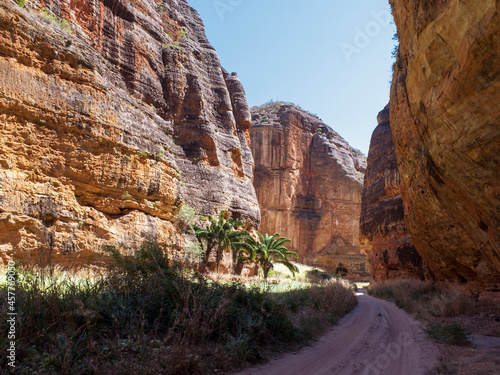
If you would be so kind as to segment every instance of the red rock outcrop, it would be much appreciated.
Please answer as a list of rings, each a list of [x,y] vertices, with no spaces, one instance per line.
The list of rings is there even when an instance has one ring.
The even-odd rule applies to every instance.
[[[236,217],[258,226],[260,214],[252,182],[252,159],[248,143],[250,115],[242,87],[235,75],[229,76],[221,67],[216,53],[207,41],[199,15],[183,0],[159,3],[152,0],[87,0],[69,1],[29,0],[24,8],[9,0],[0,2],[0,253],[3,260],[13,255],[45,262],[55,260],[62,265],[83,262],[96,255],[101,244],[138,244],[148,234],[154,234],[177,250],[185,248],[183,232],[176,224],[179,209],[184,202],[197,209],[199,214],[212,214],[222,209],[229,209]]]
[[[262,220],[260,228],[261,232],[273,234],[277,232],[292,240],[291,249],[299,253],[301,262],[334,271],[339,263],[343,263],[349,271],[348,277],[360,280],[369,279],[369,269],[366,257],[361,251],[359,245],[359,223],[363,174],[366,166],[366,159],[351,147],[348,143],[316,117],[291,105],[283,105],[276,103],[252,109],[251,147],[255,162],[254,184],[261,209]]]
[[[378,125],[375,129],[371,139],[362,194],[361,216],[360,221],[361,240],[367,253],[373,280],[378,282],[390,279],[407,278],[427,279],[431,278],[424,262],[413,245],[411,236],[405,225],[403,203],[400,190],[400,178],[389,119],[389,105],[377,115]]]
[[[406,216],[406,224],[412,235],[414,245],[437,278],[466,283],[472,292],[500,290],[500,95],[500,3],[494,0],[461,1],[457,0],[446,0],[435,2],[411,0],[391,0],[400,43],[391,92],[391,123],[401,179],[401,187]]]

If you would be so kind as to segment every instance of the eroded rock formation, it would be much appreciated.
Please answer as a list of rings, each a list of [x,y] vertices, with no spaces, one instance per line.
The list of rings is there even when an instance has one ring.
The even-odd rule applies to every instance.
[[[404,211],[400,188],[400,178],[389,119],[389,105],[377,115],[378,125],[372,135],[363,187],[360,225],[361,239],[367,253],[372,275],[374,281],[383,281],[388,279],[409,278],[425,279],[430,277],[423,261],[413,245],[411,236],[406,227],[404,220]]]
[[[438,279],[467,283],[471,291],[500,291],[500,241],[499,237],[500,177],[500,3],[494,0],[462,1],[448,0],[436,2],[409,0],[392,0],[392,4],[400,45],[391,92],[391,122],[401,178],[402,195],[407,219],[406,223],[413,237],[414,245]]]
[[[184,202],[197,209],[199,214],[212,214],[224,208],[250,224],[259,225],[260,213],[251,179],[253,162],[248,144],[250,115],[242,87],[235,75],[228,75],[221,67],[216,53],[207,41],[199,15],[183,0],[159,3],[151,0],[113,1],[97,0],[59,1],[30,0],[23,9],[10,0],[0,2],[0,253],[3,260],[13,255],[48,262],[55,260],[62,265],[86,262],[102,244],[137,244],[148,234],[154,234],[177,250],[184,246],[181,230],[175,225],[179,209]]]
[[[359,222],[363,174],[366,167],[366,159],[351,147],[348,143],[316,117],[291,105],[282,105],[275,103],[252,110],[251,147],[255,162],[254,184],[261,209],[262,220],[260,228],[261,232],[273,234],[277,232],[286,237],[292,239],[291,249],[299,253],[302,262],[320,267],[334,272],[339,263],[343,263],[349,271],[348,277],[355,279],[368,279],[369,272],[366,256],[359,249]]]

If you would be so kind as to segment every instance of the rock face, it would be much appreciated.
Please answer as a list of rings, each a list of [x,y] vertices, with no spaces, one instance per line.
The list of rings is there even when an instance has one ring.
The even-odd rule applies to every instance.
[[[255,162],[254,184],[261,209],[262,220],[260,228],[260,232],[273,234],[277,232],[292,240],[291,249],[299,253],[301,262],[334,271],[339,263],[343,263],[349,271],[348,277],[359,280],[370,278],[366,256],[359,249],[359,222],[363,173],[366,167],[366,159],[353,149],[348,143],[316,117],[293,106],[275,103],[252,110],[251,147]]]
[[[400,178],[389,119],[389,105],[377,115],[378,125],[374,131],[371,140],[362,195],[361,217],[360,221],[361,241],[366,249],[373,279],[378,282],[390,279],[409,278],[427,279],[431,278],[421,257],[413,245],[412,238],[405,225],[403,203],[400,190]]]
[[[136,244],[152,233],[178,251],[185,246],[182,231],[176,224],[179,210],[183,203],[195,208],[199,214],[212,214],[226,208],[250,225],[258,226],[260,215],[252,180],[252,157],[248,146],[250,114],[241,85],[236,75],[228,75],[221,67],[216,53],[207,41],[199,15],[183,0],[159,3],[151,0],[96,0],[60,1],[28,0],[25,9],[10,0],[0,2],[0,252],[3,261],[14,255],[46,263],[73,264],[87,262],[103,244]]]
[[[487,291],[500,291],[500,242],[499,238],[500,174],[500,13],[498,1],[490,0],[467,1],[447,0],[436,2],[409,0],[392,0],[392,4],[400,45],[391,92],[391,119],[401,179],[401,189],[407,219],[406,223],[412,235],[415,247],[438,279],[467,283],[472,292]]]

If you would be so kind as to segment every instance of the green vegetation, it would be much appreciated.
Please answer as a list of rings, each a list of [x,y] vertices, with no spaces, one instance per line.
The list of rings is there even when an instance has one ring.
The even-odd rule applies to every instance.
[[[277,233],[272,236],[267,234],[263,235],[259,233],[258,234],[260,242],[256,244],[257,262],[263,269],[264,279],[267,279],[270,270],[274,267],[274,263],[280,263],[287,267],[291,271],[293,275],[298,272],[298,268],[288,259],[288,256],[293,256],[298,258],[298,254],[287,249],[283,244],[292,241],[289,239],[281,236]]]
[[[21,7],[24,7],[26,2],[26,0],[16,0],[17,5]]]
[[[264,279],[267,279],[270,271],[276,262],[285,265],[293,274],[299,270],[288,258],[290,256],[298,257],[297,253],[288,250],[283,244],[292,241],[281,236],[277,233],[271,236],[257,232],[259,242],[253,238],[248,231],[242,229],[244,223],[228,216],[227,211],[221,211],[217,219],[210,216],[206,217],[209,223],[206,227],[193,225],[196,235],[201,247],[204,251],[203,261],[201,267],[202,272],[206,270],[213,252],[215,250],[215,262],[217,269],[217,274],[224,254],[231,252],[234,266],[233,272],[239,276],[245,263],[256,262],[257,266],[262,267]]]
[[[142,150],[141,150],[137,152],[138,157],[141,158],[146,159],[151,156],[152,156],[151,154],[146,151]]]
[[[413,280],[398,280],[371,285],[368,289],[368,293],[376,297],[387,299],[393,301],[398,307],[402,308],[419,319],[432,323],[437,322],[436,318],[446,318],[461,315],[468,315],[474,310],[474,304],[471,298],[464,294],[452,289],[444,290],[437,288],[436,285],[430,282],[424,282]]]
[[[279,101],[270,100],[264,104],[260,106],[256,106],[251,108],[252,111],[260,111],[264,112],[276,113],[284,106],[288,106],[304,111],[300,106],[296,104],[291,102]]]
[[[42,18],[44,20],[49,23],[53,24],[61,30],[69,33],[73,33],[74,31],[72,28],[71,24],[66,20],[51,13],[46,9],[42,7],[39,13],[39,14]]]
[[[444,343],[452,345],[462,346],[466,346],[470,345],[469,337],[472,335],[457,323],[453,323],[445,326],[438,324],[433,324],[427,329],[425,331],[433,341],[440,343]]]
[[[396,32],[393,36],[392,40],[396,42],[393,49],[391,53],[392,58],[395,59],[396,59],[398,54],[399,48],[399,42],[397,33]]]
[[[158,8],[158,10],[160,13],[164,13],[164,8],[163,1],[159,1],[157,4]]]
[[[352,289],[339,281],[332,281],[306,289],[293,290],[283,293],[271,293],[265,288],[237,283],[225,284],[215,282],[199,274],[182,270],[171,264],[165,246],[160,246],[152,238],[137,249],[118,249],[110,246],[104,249],[113,261],[110,272],[83,278],[64,276],[49,277],[46,271],[19,267],[16,276],[16,307],[22,313],[17,316],[18,331],[16,340],[17,372],[29,374],[92,374],[96,373],[145,374],[211,374],[232,372],[247,365],[264,361],[269,354],[296,348],[307,343],[331,324],[353,309],[356,304]],[[4,281],[0,285],[0,313],[6,317],[8,286]],[[0,328],[5,334],[9,328],[6,319],[1,319]],[[7,347],[7,334],[0,335],[0,346]],[[7,363],[4,357],[0,362],[1,371],[7,371]],[[122,253],[135,254],[126,258]]]
[[[366,157],[364,158],[368,157],[359,149],[353,149],[354,152],[359,156]]]
[[[192,227],[194,224],[196,216],[196,209],[191,207],[186,204],[183,204],[180,208],[178,213],[177,216],[176,216],[183,230],[187,232],[191,231]]]
[[[127,199],[131,199],[132,197],[131,193],[130,195],[128,191],[125,191],[122,195],[122,199],[127,200]]]
[[[335,270],[335,274],[339,276],[343,277],[347,276],[348,272],[349,272],[347,268],[342,264],[344,263],[339,263]]]
[[[470,332],[462,327],[458,322],[463,322],[466,316],[475,316],[489,312],[498,313],[500,304],[490,301],[481,301],[464,293],[460,292],[460,285],[453,285],[438,287],[435,283],[412,280],[395,280],[371,285],[368,289],[368,294],[395,302],[398,307],[402,308],[419,320],[423,321],[428,328],[425,331],[431,339],[437,342],[461,346],[469,345]],[[492,329],[492,336],[497,333]]]
[[[237,253],[239,248],[248,246],[245,241],[248,237],[248,233],[237,228],[243,226],[243,221],[235,220],[227,215],[227,211],[221,211],[217,220],[210,216],[206,217],[209,221],[209,225],[205,227],[194,225],[195,233],[200,245],[204,251],[204,255],[202,267],[203,272],[207,268],[212,252],[215,251],[215,261],[217,269],[217,273],[219,273],[219,269],[224,253],[232,251]]]
[[[182,47],[180,47],[182,40],[187,38],[187,35],[185,31],[181,29],[180,29],[174,34],[175,33],[170,33],[168,34],[170,38],[172,41],[172,43],[164,45],[164,48],[171,48],[182,49]]]
[[[295,109],[303,112],[313,116],[321,120],[317,114],[304,110],[301,106],[296,104],[292,102],[270,100],[264,104],[260,106],[255,106],[250,109],[254,113],[261,113],[261,121],[266,121],[269,119],[269,115],[273,114],[277,114],[283,107],[291,107]]]

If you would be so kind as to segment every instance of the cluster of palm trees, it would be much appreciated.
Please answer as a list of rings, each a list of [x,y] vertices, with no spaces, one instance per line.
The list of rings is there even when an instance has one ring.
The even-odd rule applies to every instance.
[[[203,272],[207,267],[209,261],[215,251],[215,261],[218,274],[221,261],[225,253],[231,252],[233,259],[233,272],[240,275],[245,263],[256,262],[258,266],[262,267],[264,278],[267,279],[270,270],[273,269],[275,263],[280,263],[284,265],[294,274],[299,271],[297,266],[292,263],[288,257],[291,256],[298,258],[298,254],[287,249],[284,244],[292,241],[288,238],[282,237],[277,233],[271,236],[257,232],[258,240],[251,236],[247,230],[243,229],[244,222],[228,217],[227,211],[221,211],[217,219],[211,216],[207,217],[208,223],[205,227],[193,225],[194,230],[199,243],[203,250],[203,258],[201,266]]]

